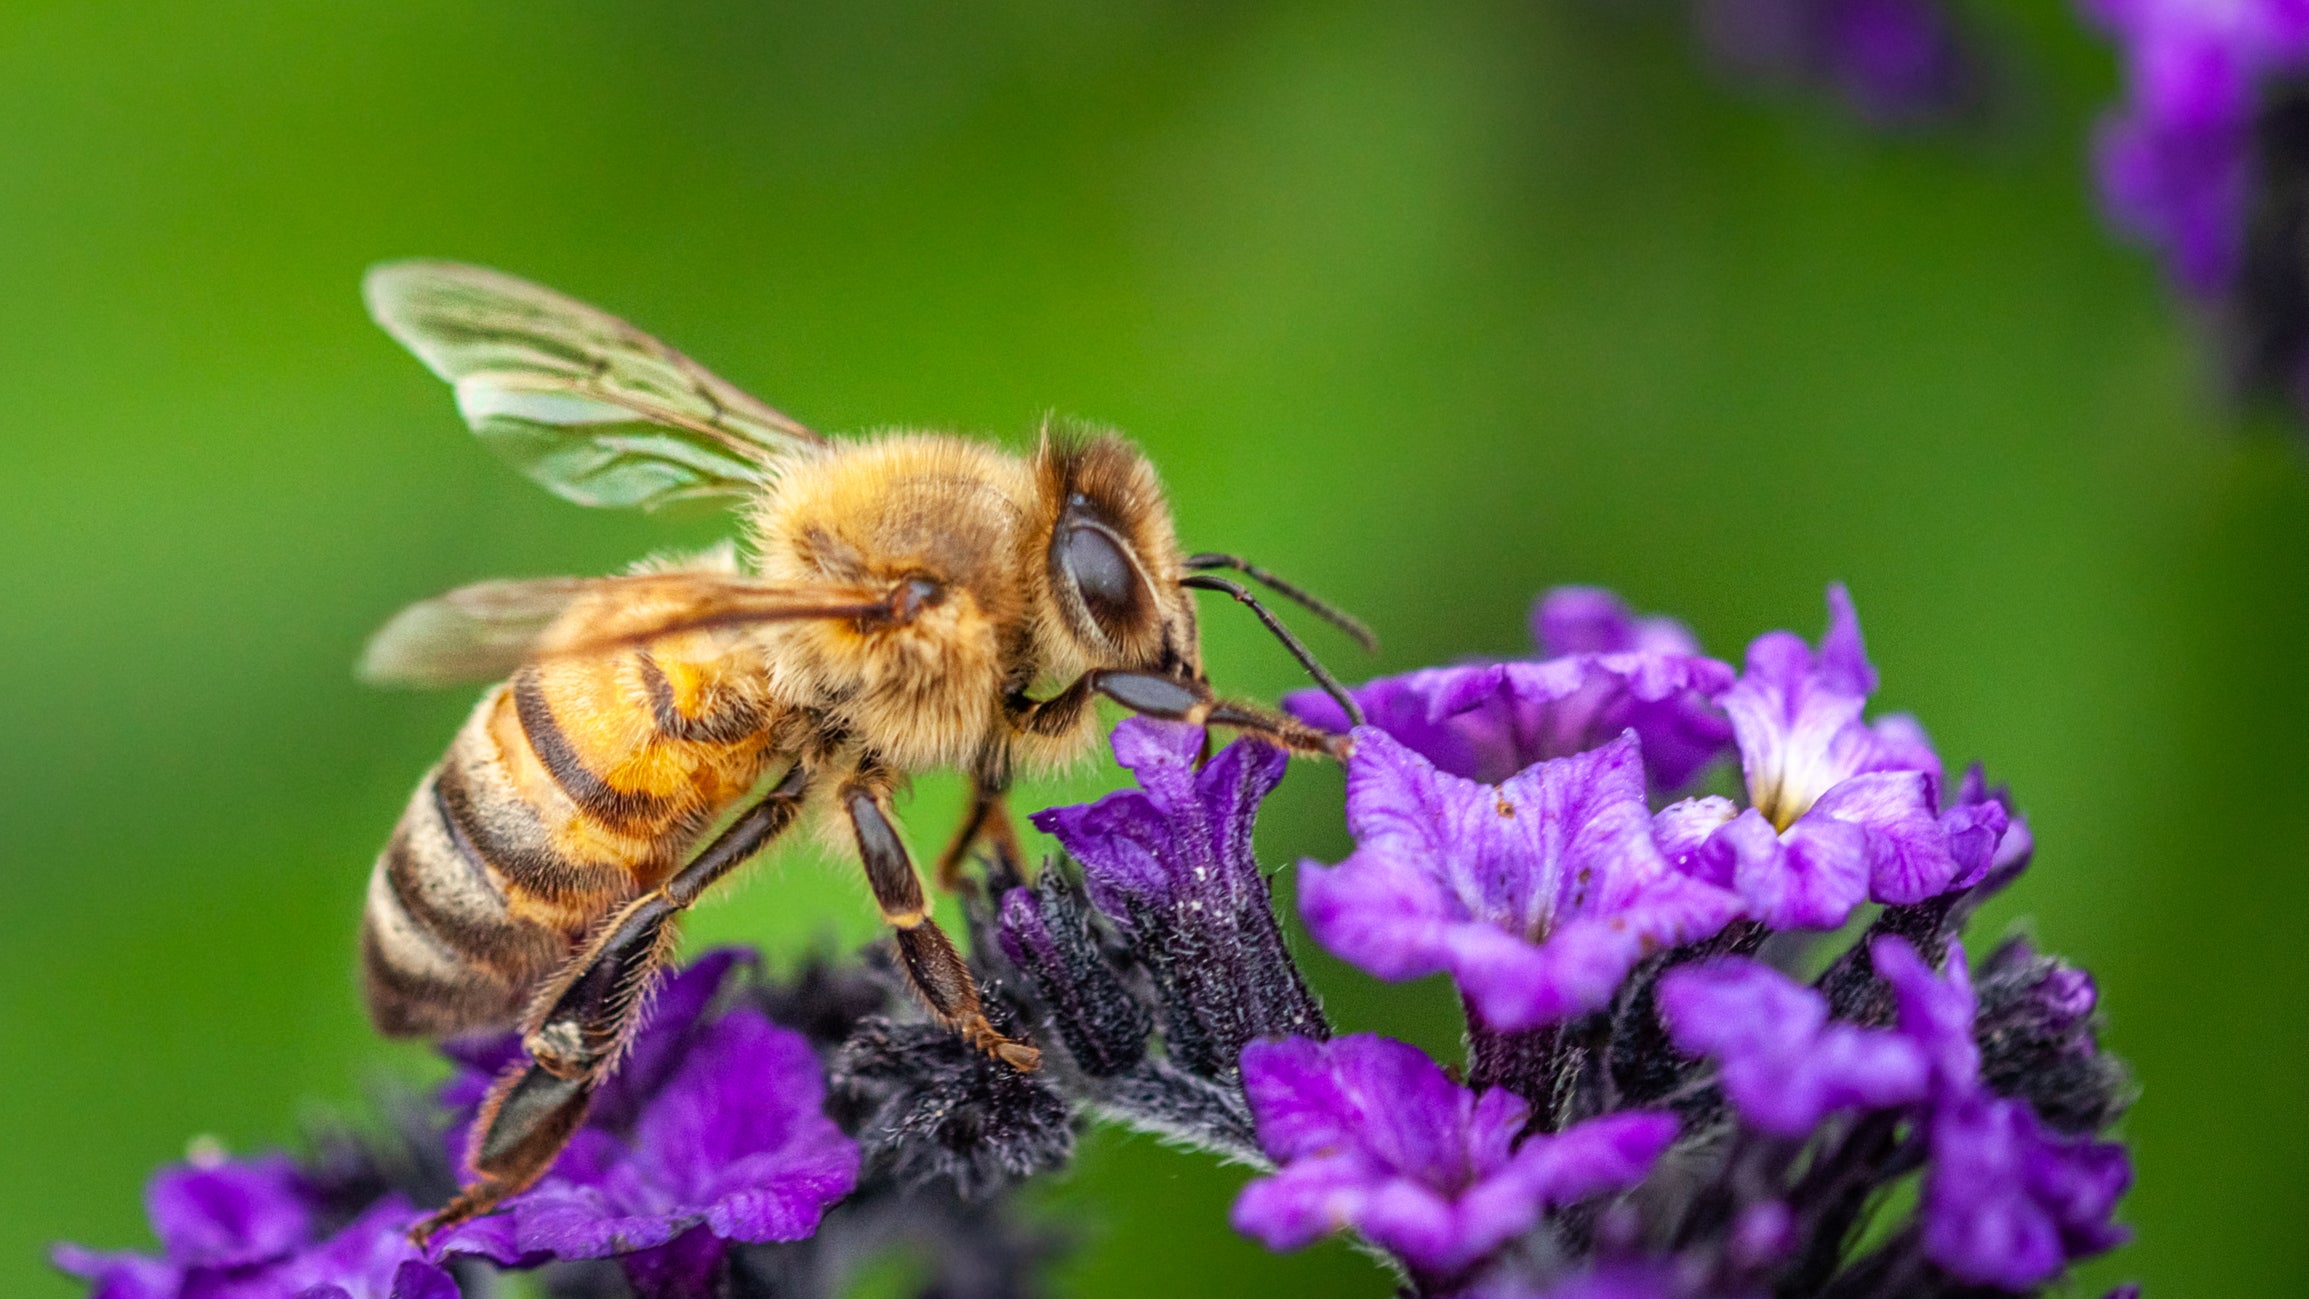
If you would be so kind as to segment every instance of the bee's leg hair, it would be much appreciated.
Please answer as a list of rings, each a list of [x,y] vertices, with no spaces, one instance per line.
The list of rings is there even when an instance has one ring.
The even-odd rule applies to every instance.
[[[1102,694],[1137,714],[1210,726],[1224,726],[1261,736],[1293,752],[1343,759],[1352,751],[1349,737],[1316,729],[1289,717],[1248,704],[1217,698],[1203,683],[1155,673],[1120,669],[1095,669],[1045,701],[1013,701],[1013,715],[1019,728],[1036,734],[1059,735],[1076,722],[1093,693]]]
[[[801,809],[810,773],[799,763],[762,801],[748,810],[665,884],[613,913],[539,993],[522,1042],[530,1059],[500,1075],[480,1109],[466,1161],[476,1179],[445,1207],[415,1226],[410,1236],[421,1243],[445,1226],[490,1211],[498,1202],[525,1189],[547,1170],[583,1119],[595,1086],[608,1074],[642,1017],[639,1011],[677,941],[673,918],[720,878],[755,854],[791,825]]]
[[[1041,1063],[1038,1049],[1003,1035],[986,1020],[973,976],[946,934],[931,920],[919,876],[888,813],[889,777],[879,765],[868,762],[840,790],[840,803],[851,821],[867,878],[886,921],[893,927],[903,971],[933,1014],[956,1029],[968,1042],[1025,1073]]]
[[[1008,777],[981,774],[975,777],[971,805],[954,837],[938,859],[935,876],[939,888],[950,893],[963,889],[968,881],[961,871],[972,849],[983,840],[995,856],[989,875],[989,885],[997,891],[1024,881],[1023,858],[1017,834],[1005,802]]]

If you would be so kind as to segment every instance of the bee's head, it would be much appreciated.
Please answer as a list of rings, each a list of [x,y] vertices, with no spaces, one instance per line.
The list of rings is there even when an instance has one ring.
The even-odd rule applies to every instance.
[[[1082,434],[1047,434],[1037,459],[1048,526],[1042,567],[1057,628],[1083,666],[1137,669],[1203,679],[1193,604],[1181,584],[1180,556],[1169,511],[1150,463],[1135,448],[1114,433]]]

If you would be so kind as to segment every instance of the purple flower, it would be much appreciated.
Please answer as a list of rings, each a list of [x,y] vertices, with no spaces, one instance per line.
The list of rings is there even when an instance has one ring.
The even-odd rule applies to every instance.
[[[1702,653],[1698,641],[1684,624],[1668,616],[1636,616],[1616,594],[1602,587],[1562,586],[1550,589],[1534,603],[1530,616],[1530,632],[1542,658],[1636,652],[1697,657]]]
[[[1924,1182],[1922,1216],[1925,1254],[1952,1274],[1977,1284],[2022,1290],[2056,1277],[2070,1260],[2106,1251],[2128,1237],[2109,1217],[2130,1183],[2130,1163],[2122,1146],[2048,1132],[2028,1102],[2001,1097],[1983,1084],[1974,1024],[1975,1003],[1960,943],[1949,944],[1945,976],[1937,976],[1911,946],[1897,938],[1879,938],[1870,947],[1871,960],[1895,992],[1900,1032],[1914,1042],[1931,1063],[1933,1097],[1929,1131],[1931,1162]]]
[[[1540,763],[1494,786],[1448,774],[1377,728],[1358,728],[1348,772],[1347,818],[1358,848],[1337,867],[1301,864],[1301,909],[1315,937],[1340,956],[1382,978],[1403,979],[1449,970],[1486,1026],[1497,1029],[1530,1028],[1601,1006],[1646,952],[1712,935],[1740,911],[1736,894],[1674,871],[1653,840],[1638,742],[1633,732],[1590,752]]]
[[[1696,17],[1703,41],[1717,60],[1739,75],[1788,83],[1819,85],[1841,96],[1863,119],[1885,126],[1912,124],[1946,116],[1963,101],[1971,74],[1957,27],[1944,0],[1699,0]]]
[[[275,1155],[240,1164],[206,1160],[160,1172],[147,1189],[147,1209],[164,1251],[161,1257],[91,1251],[71,1244],[57,1247],[53,1259],[61,1270],[94,1282],[94,1299],[438,1299],[455,1299],[457,1288],[445,1272],[423,1258],[404,1236],[418,1212],[397,1194],[379,1200],[333,1235],[315,1240],[319,1209],[302,1177],[286,1157]]]
[[[720,1265],[728,1242],[796,1241],[812,1234],[825,1210],[855,1188],[859,1167],[858,1147],[822,1112],[825,1087],[817,1058],[807,1040],[743,1006],[709,1019],[701,1013],[734,960],[716,953],[669,982],[618,1076],[621,1090],[609,1092],[545,1178],[494,1216],[454,1227],[437,1242],[442,1253],[475,1252],[509,1265],[540,1257],[595,1258],[626,1254],[629,1276],[664,1293],[690,1288]],[[451,1095],[472,1095],[476,1081],[469,1076],[452,1085]]]
[[[1670,971],[1661,981],[1658,994],[1659,1009],[1679,1049],[1716,1058],[1722,1088],[1742,1118],[1757,1128],[1783,1137],[1802,1138],[1833,1111],[1851,1108],[1884,1108],[1912,1103],[1925,1096],[1929,1075],[1925,1053],[1907,1037],[1830,1021],[1827,998],[1756,961],[1727,957]]]
[[[2130,1164],[2122,1145],[2048,1134],[2025,1101],[1998,1098],[1984,1090],[1944,1104],[1934,1115],[1930,1133],[1931,1167],[1926,1179],[1922,1212],[1926,1254],[1954,1275],[1975,1283],[2019,1291],[2059,1275],[2069,1260],[2103,1252],[2125,1241],[2129,1234],[2108,1219],[2131,1182]]]
[[[1247,1185],[1232,1214],[1236,1228],[1276,1249],[1297,1248],[1333,1231],[1351,1228],[1402,1257],[1415,1271],[1444,1276],[1458,1273],[1533,1225],[1543,1210],[1638,1184],[1675,1134],[1675,1119],[1664,1113],[1621,1113],[1516,1142],[1529,1114],[1524,1101],[1501,1088],[1475,1093],[1454,1084],[1439,1066],[1414,1047],[1375,1035],[1357,1034],[1319,1043],[1300,1038],[1250,1044],[1241,1067],[1261,1142],[1279,1170]]]
[[[1899,715],[1870,724],[1861,719],[1866,700],[1877,684],[1848,595],[1838,584],[1829,588],[1830,622],[1817,653],[1791,632],[1770,632],[1751,643],[1743,675],[1720,697],[1735,730],[1751,806],[1743,812],[1721,797],[1687,800],[1660,813],[1658,832],[1664,850],[1686,870],[1741,893],[1758,919],[1783,928],[1834,928],[1866,897],[1889,903],[1912,903],[1980,879],[2006,827],[2003,803],[1987,799],[1939,811],[1939,759],[1914,721]]]
[[[1431,668],[1369,682],[1353,693],[1372,724],[1452,775],[1496,784],[1537,761],[1585,752],[1632,728],[1639,734],[1650,775],[1664,789],[1679,788],[1725,749],[1731,730],[1707,698],[1731,683],[1729,666],[1701,655],[1689,633],[1670,619],[1633,617],[1615,595],[1594,588],[1568,587],[1549,592],[1535,607],[1531,626],[1543,659]],[[1312,724],[1343,731],[1348,720],[1336,701],[1312,689],[1285,697],[1285,708]]]
[[[1197,769],[1205,733],[1190,725],[1133,718],[1118,724],[1111,740],[1117,762],[1134,772],[1141,788],[1114,792],[1092,804],[1046,809],[1031,818],[1081,862],[1090,901],[1119,927],[1157,981],[1166,1049],[1190,1070],[1208,1077],[1232,1077],[1243,1045],[1261,1036],[1327,1034],[1321,1011],[1288,955],[1253,848],[1252,833],[1258,805],[1282,778],[1288,760],[1281,750],[1258,740],[1238,740]],[[1005,905],[1004,940],[1020,965],[1033,968],[1049,944],[1048,923],[1032,894],[1018,893]]]
[[[2104,198],[2117,223],[2162,252],[2176,281],[2205,296],[2227,289],[2238,274],[2251,192],[2254,121],[2266,82],[2309,63],[2309,8],[2289,0],[2241,0],[2213,5],[2196,0],[2082,0],[2084,12],[2113,35],[2123,49],[2129,102],[2102,124],[2098,162]]]

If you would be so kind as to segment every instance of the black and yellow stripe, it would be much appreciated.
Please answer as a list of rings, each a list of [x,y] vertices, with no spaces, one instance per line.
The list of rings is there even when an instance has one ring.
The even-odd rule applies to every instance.
[[[515,1023],[538,985],[567,960],[595,918],[659,883],[684,857],[700,831],[752,786],[769,758],[770,710],[747,663],[674,661],[639,652],[589,662],[523,670],[484,699],[412,799],[371,875],[361,941],[365,989],[372,1017],[385,1033],[436,1037]]]

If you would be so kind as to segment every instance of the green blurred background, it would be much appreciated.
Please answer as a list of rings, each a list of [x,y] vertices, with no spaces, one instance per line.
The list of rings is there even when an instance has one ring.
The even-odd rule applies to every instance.
[[[2158,1295],[2298,1293],[2304,1286],[2305,804],[2299,786],[2309,487],[2284,433],[2227,416],[2151,261],[2105,236],[2083,170],[2090,119],[2116,86],[2111,57],[2056,4],[1975,10],[2004,71],[1997,111],[1973,130],[1887,142],[1820,102],[1736,93],[1702,72],[1673,13],[1559,0],[1463,5],[913,5],[332,3],[256,0],[156,7],[12,0],[0,22],[0,880],[0,1293],[62,1297],[45,1243],[144,1244],[138,1187],[200,1132],[240,1149],[290,1138],[310,1105],[355,1105],[378,1074],[421,1072],[424,1053],[374,1041],[355,1000],[351,942],[369,860],[471,697],[365,692],[347,670],[363,635],[402,602],[480,576],[599,571],[716,528],[578,511],[501,469],[462,432],[446,391],[364,320],[354,286],[369,261],[421,253],[496,263],[620,310],[820,428],[957,427],[1020,442],[1051,408],[1129,429],[1165,468],[1189,546],[1242,550],[1367,613],[1388,640],[1376,666],[1315,633],[1345,671],[1520,649],[1526,602],[1548,583],[1597,580],[1688,619],[1723,657],[1771,625],[1817,632],[1825,581],[1851,582],[1894,707],[1919,713],[1953,761],[1984,756],[2035,819],[2040,864],[1984,925],[2024,924],[2102,976],[2114,1045],[2138,1067],[2136,1245],[2086,1278],[2144,1277]],[[1270,1258],[1224,1228],[1241,1172],[1104,1133],[1045,1207],[1085,1235],[1065,1282],[1077,1294],[1385,1293],[1379,1273],[1340,1246]],[[875,933],[852,873],[794,851],[698,916],[694,938],[763,940],[778,954]],[[1318,960],[1337,1018],[1448,1047],[1456,1025],[1440,988],[1387,988]],[[1300,766],[1261,828],[1268,861],[1343,852],[1335,772]],[[1222,685],[1268,696],[1296,682],[1250,621],[1212,610],[1209,654]],[[911,804],[917,849],[943,840],[957,792],[930,779]],[[1029,797],[1076,797],[1112,781],[1105,767]]]

